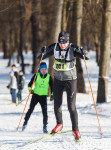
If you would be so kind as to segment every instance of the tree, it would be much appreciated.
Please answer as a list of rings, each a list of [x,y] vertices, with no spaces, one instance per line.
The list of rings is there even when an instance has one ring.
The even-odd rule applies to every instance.
[[[100,1],[94,0],[92,1],[83,1],[83,14],[82,25],[81,34],[82,36],[81,41],[83,46],[84,44],[85,49],[88,50],[95,50],[96,52],[96,61],[99,66],[100,54],[100,43],[101,31],[102,15],[102,1],[104,0],[98,0]]]
[[[24,39],[23,36],[23,32],[24,22],[24,18],[22,18],[23,16],[24,9],[24,5],[22,0],[19,0],[19,4],[20,16],[21,20],[20,18],[20,41],[18,54],[20,54],[21,62],[22,69],[25,74],[24,63],[24,59],[22,51],[23,53],[23,42],[24,44],[23,39]]]
[[[62,14],[63,0],[57,0],[55,1],[54,2],[53,16],[52,21],[51,27],[52,25],[50,37],[52,43],[54,43],[58,41],[57,37],[58,39],[58,36],[59,32],[60,34],[61,28],[61,22]],[[49,59],[49,72],[52,76],[53,74],[53,70],[54,58],[52,55]]]
[[[42,33],[41,18],[41,0],[33,0],[32,5],[33,12],[31,17],[32,31],[32,43],[33,59],[33,67],[32,71],[34,74],[37,70],[37,66],[38,62],[37,57],[37,52],[41,49],[42,41]]]
[[[97,102],[98,103],[100,103],[107,102],[108,86],[109,73],[110,65],[110,56],[111,40],[111,0],[103,0],[103,11],[102,22],[101,39],[101,46],[100,61],[99,76],[98,85]]]
[[[71,9],[73,9],[72,19],[71,28],[70,35],[71,33],[71,41],[79,46],[81,45],[81,30],[82,22],[83,4],[83,0],[76,0],[76,1],[74,0],[72,4],[71,2]],[[76,60],[77,76],[77,92],[84,93],[86,93],[86,91],[84,77],[83,71],[80,58],[77,58]]]

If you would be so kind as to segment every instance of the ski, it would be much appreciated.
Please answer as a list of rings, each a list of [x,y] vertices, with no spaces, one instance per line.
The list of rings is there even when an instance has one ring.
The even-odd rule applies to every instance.
[[[70,132],[72,132],[72,130],[68,130],[66,131],[59,132],[55,133],[51,133],[43,136],[42,137],[32,141],[31,141],[26,144],[32,144],[42,140],[47,139],[55,135],[62,134]]]
[[[80,138],[78,139],[79,138],[75,139],[76,142],[80,142]]]
[[[16,106],[20,105],[23,101],[25,101],[28,96],[16,104]]]

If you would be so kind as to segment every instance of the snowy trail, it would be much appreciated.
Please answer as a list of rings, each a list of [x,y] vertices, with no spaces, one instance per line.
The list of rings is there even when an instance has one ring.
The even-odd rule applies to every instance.
[[[27,143],[32,140],[37,139],[43,136],[42,129],[42,119],[41,115],[40,106],[36,106],[35,110],[30,119],[27,127],[25,131],[24,132],[20,132],[23,121],[23,119],[19,130],[20,131],[16,131],[16,128],[22,112],[24,106],[23,104],[17,107],[16,106],[8,105],[2,105],[0,104],[0,135],[0,150],[17,150],[22,149],[27,150],[25,149],[38,150],[51,150],[64,149],[91,150],[105,150],[110,149],[111,145],[111,132],[110,123],[111,115],[110,117],[111,112],[110,107],[111,109],[111,103],[103,104],[97,106],[100,121],[102,128],[102,130],[104,134],[102,138],[101,138],[98,124],[93,104],[88,102],[83,103],[83,107],[81,104],[80,106],[80,101],[77,101],[77,107],[79,119],[79,127],[82,138],[80,143],[75,142],[71,132],[54,136],[48,139],[45,139],[36,143],[28,145],[24,145],[24,143]],[[66,130],[71,130],[71,125],[68,111],[67,110],[67,106],[66,101],[64,98],[63,109],[63,114],[64,126],[63,131]],[[53,110],[53,103],[52,103],[48,101],[49,119],[48,131],[50,132],[51,130],[55,125],[55,120]],[[77,94],[77,100],[81,99],[82,94]],[[82,96],[87,99],[89,97],[87,93]],[[65,94],[64,92],[64,96],[65,98]]]

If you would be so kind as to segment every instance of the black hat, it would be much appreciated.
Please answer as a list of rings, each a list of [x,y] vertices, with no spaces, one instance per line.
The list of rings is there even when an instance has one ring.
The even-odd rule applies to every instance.
[[[16,65],[14,64],[10,67],[16,67]]]
[[[69,33],[67,32],[61,32],[60,34],[59,32],[58,41],[60,43],[68,43],[69,41]]]

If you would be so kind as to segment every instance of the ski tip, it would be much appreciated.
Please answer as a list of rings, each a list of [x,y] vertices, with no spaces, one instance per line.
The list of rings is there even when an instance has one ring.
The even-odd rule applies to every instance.
[[[28,143],[26,144],[32,144],[34,142],[32,141]]]
[[[76,142],[80,142],[80,139],[76,139]]]
[[[80,138],[75,138],[76,143],[77,142],[80,142]]]

